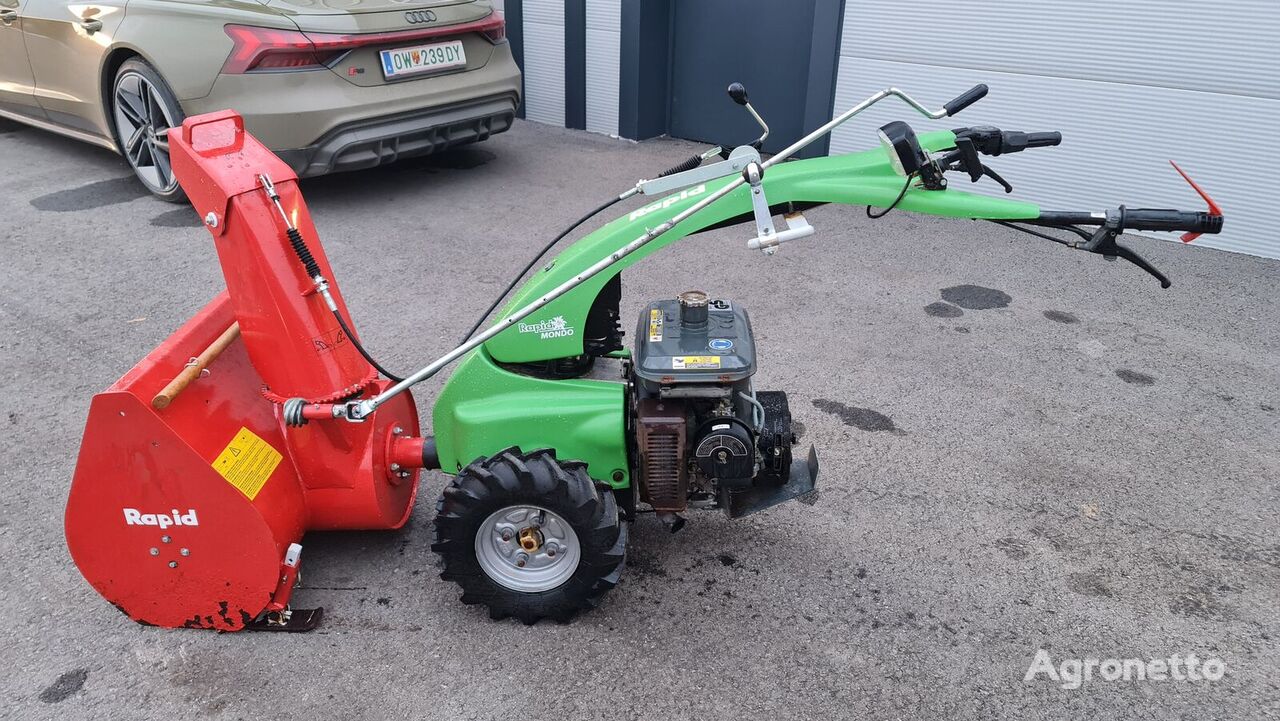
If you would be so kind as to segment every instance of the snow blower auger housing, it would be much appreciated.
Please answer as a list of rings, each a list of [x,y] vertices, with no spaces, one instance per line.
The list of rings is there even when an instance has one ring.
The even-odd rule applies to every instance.
[[[169,134],[173,167],[212,236],[228,287],[110,388],[93,398],[66,512],[66,532],[71,555],[92,587],[134,620],[145,624],[236,630],[249,626],[289,630],[313,626],[319,614],[287,609],[300,562],[300,541],[307,530],[399,528],[408,519],[424,459],[416,409],[408,393],[396,398],[360,424],[289,426],[287,398],[319,403],[375,394],[389,385],[358,352],[326,304],[328,298],[343,315],[347,312],[336,283],[318,294],[307,267],[328,279],[333,274],[318,242],[303,245],[307,263],[300,262],[262,180],[269,177],[302,237],[317,237],[292,171],[244,130],[240,116],[225,112],[192,118]]]
[[[309,629],[318,615],[289,608],[307,530],[398,528],[410,514],[420,470],[438,468],[453,476],[436,505],[433,549],[443,560],[442,577],[461,586],[463,602],[485,605],[494,618],[567,620],[617,584],[624,565],[628,523],[649,509],[674,533],[692,508],[720,508],[733,518],[816,493],[817,452],[800,448],[785,392],[755,389],[758,352],[747,311],[731,299],[691,290],[649,303],[638,318],[632,349],[625,351],[619,311],[622,270],[681,238],[715,227],[754,223],[747,247],[773,254],[780,245],[815,233],[800,211],[826,202],[860,205],[995,222],[1074,248],[1131,261],[1168,286],[1169,280],[1116,239],[1124,230],[1183,230],[1185,241],[1222,229],[1222,214],[1208,197],[1209,212],[1120,208],[1101,212],[1063,212],[947,188],[946,172],[1003,181],[981,158],[1059,144],[1058,133],[1021,133],[984,126],[917,135],[902,121],[880,128],[881,149],[784,163],[803,148],[877,102],[895,97],[931,119],[947,118],[986,95],[980,85],[934,111],[894,88],[880,91],[767,160],[758,152],[769,130],[736,83],[728,94],[760,123],[764,134],[746,146],[713,148],[611,199],[554,239],[543,254],[585,219],[635,195],[659,197],[578,240],[533,274],[488,328],[480,321],[456,348],[404,379],[384,371],[360,345],[292,172],[249,134],[233,111],[190,118],[169,133],[174,171],[213,238],[228,288],[113,386],[93,399],[66,515],[68,545],[84,576],[106,598],[139,623],[224,629]],[[432,438],[422,436],[408,389],[459,360],[432,410]],[[612,377],[591,371],[601,358],[620,366]]]

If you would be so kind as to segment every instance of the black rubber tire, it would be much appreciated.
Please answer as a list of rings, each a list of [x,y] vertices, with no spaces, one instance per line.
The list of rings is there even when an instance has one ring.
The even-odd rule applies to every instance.
[[[121,64],[111,85],[111,94],[106,100],[106,113],[111,120],[117,146],[123,156],[125,143],[118,125],[114,119],[117,89],[122,79],[129,73],[136,73],[146,79],[154,89],[173,119],[172,127],[180,127],[186,116],[178,100],[164,79],[150,64],[138,57],[133,57]],[[174,183],[172,188],[165,190],[158,190],[140,178],[139,182],[151,192],[154,197],[169,203],[186,203],[187,197],[181,186]]]
[[[579,611],[597,606],[602,596],[616,585],[624,568],[627,532],[611,490],[597,486],[587,474],[585,464],[574,461],[557,461],[554,450],[538,450],[526,454],[513,447],[489,458],[479,459],[461,470],[444,490],[437,504],[433,550],[442,557],[442,579],[457,583],[463,589],[462,603],[486,605],[493,620],[514,617],[528,625],[546,617],[566,623]],[[572,576],[560,586],[543,592],[519,592],[499,585],[490,578],[476,560],[475,535],[489,515],[505,506],[533,503],[558,513],[573,527],[581,547],[580,563]]]

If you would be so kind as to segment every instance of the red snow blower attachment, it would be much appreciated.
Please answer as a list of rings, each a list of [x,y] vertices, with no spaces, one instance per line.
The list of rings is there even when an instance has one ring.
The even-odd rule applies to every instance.
[[[92,401],[65,516],[68,549],[83,575],[100,594],[138,623],[171,627],[306,630],[319,621],[319,611],[290,611],[289,601],[300,563],[302,535],[309,530],[398,528],[406,522],[416,495],[419,471],[435,452],[421,436],[411,395],[402,393],[359,423],[304,423],[305,410],[319,404],[370,397],[387,387],[346,329],[353,327],[291,169],[245,131],[241,117],[230,111],[189,118],[169,135],[174,172],[213,238],[227,288],[107,390]]]

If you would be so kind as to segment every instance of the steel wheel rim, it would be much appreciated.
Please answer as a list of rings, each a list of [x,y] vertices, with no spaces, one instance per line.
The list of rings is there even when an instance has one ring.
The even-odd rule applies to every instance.
[[[477,561],[488,577],[496,583],[511,590],[527,593],[535,593],[554,589],[568,581],[580,564],[581,550],[576,533],[570,524],[558,514],[541,506],[517,505],[503,508],[489,515],[476,532],[475,547]],[[537,550],[531,551],[521,545],[522,531],[535,528],[542,543]],[[524,566],[519,565],[523,555]]]
[[[167,132],[173,125],[173,115],[152,83],[139,73],[127,71],[117,82],[114,94],[114,116],[122,151],[140,179],[151,189],[160,193],[170,192],[178,185],[171,168]]]

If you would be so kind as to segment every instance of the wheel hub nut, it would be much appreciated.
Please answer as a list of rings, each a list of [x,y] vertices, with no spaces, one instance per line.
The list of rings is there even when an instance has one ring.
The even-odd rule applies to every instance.
[[[536,528],[528,527],[521,530],[519,536],[519,540],[520,546],[526,551],[531,552],[535,552],[543,545],[543,538],[542,533]]]

